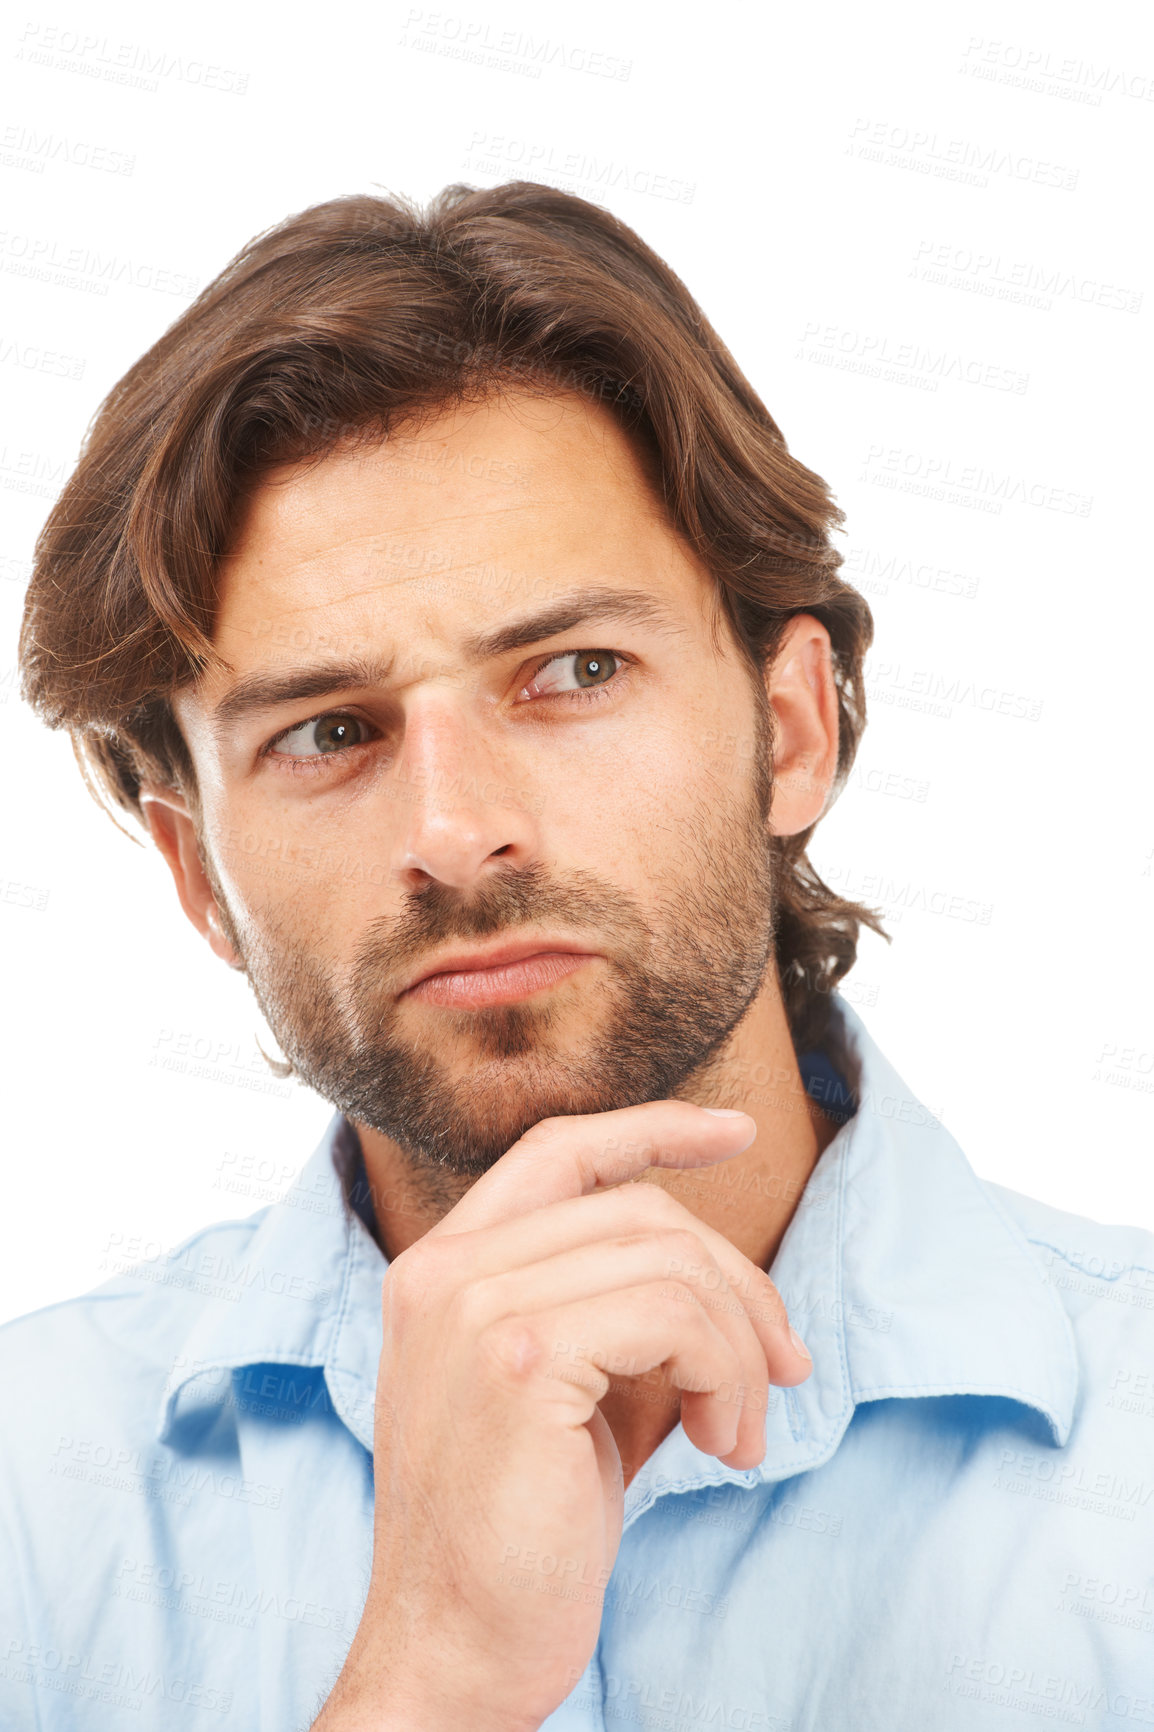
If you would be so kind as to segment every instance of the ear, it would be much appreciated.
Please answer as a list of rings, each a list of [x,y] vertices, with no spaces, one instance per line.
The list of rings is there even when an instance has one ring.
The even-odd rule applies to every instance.
[[[243,962],[224,932],[214,894],[201,862],[194,822],[185,799],[174,790],[153,784],[143,784],[139,795],[142,811],[153,839],[171,870],[181,904],[186,915],[217,956],[234,968],[243,969]]]
[[[766,688],[775,720],[774,772],[770,830],[783,837],[804,831],[821,816],[832,785],[838,757],[838,694],[833,672],[829,634],[824,625],[811,614],[802,613],[791,618],[775,658],[766,671]]]

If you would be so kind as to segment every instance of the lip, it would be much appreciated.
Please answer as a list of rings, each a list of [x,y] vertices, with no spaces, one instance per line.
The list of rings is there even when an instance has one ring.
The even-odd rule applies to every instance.
[[[509,940],[487,947],[449,951],[422,967],[421,971],[410,980],[400,996],[411,991],[423,982],[439,975],[462,974],[496,968],[540,955],[556,953],[584,957],[597,955],[576,940],[543,936],[518,940]]]

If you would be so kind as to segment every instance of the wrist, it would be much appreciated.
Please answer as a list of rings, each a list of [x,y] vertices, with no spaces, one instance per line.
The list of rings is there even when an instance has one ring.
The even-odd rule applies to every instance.
[[[370,1681],[355,1668],[343,1672],[309,1732],[459,1732],[466,1725],[470,1732],[537,1732],[542,1718],[520,1712],[499,1701],[497,1689],[478,1683],[475,1687],[462,1684],[460,1673],[446,1661],[443,1679],[436,1682],[409,1678],[390,1671],[384,1677],[378,1669]]]

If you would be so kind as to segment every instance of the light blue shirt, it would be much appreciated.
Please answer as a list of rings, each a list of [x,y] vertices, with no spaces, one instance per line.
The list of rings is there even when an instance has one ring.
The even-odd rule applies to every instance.
[[[739,1472],[696,1450],[678,1425],[627,1488],[623,1543],[607,1590],[598,1649],[547,1732],[643,1727],[675,1732],[950,1732],[1047,1724],[1120,1730],[1154,1723],[1154,1235],[1095,1224],[979,1180],[954,1142],[891,1069],[848,1004],[834,998],[835,1054],[859,1104],[817,1163],[770,1271],[815,1359],[809,1381],[772,1397],[763,1465]],[[372,1420],[385,1260],[358,1214],[346,1208],[334,1159],[348,1158],[349,1131],[338,1114],[293,1190],[248,1219],[210,1227],[164,1258],[138,1263],[91,1293],[19,1319],[0,1332],[3,1427],[0,1587],[0,1724],[6,1732],[203,1732],[304,1732],[341,1668],[367,1593],[373,1517]],[[557,1561],[558,1592],[575,1585]]]

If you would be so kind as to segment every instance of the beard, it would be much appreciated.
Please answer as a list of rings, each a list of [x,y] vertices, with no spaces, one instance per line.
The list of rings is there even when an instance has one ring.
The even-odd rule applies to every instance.
[[[774,908],[770,850],[770,724],[766,705],[759,704],[750,784],[704,802],[668,827],[683,849],[665,847],[666,864],[654,871],[652,899],[646,907],[591,870],[568,871],[563,880],[540,862],[493,872],[467,893],[434,880],[409,896],[400,915],[370,921],[349,964],[337,972],[309,948],[307,924],[266,907],[235,917],[203,842],[200,851],[226,935],[235,948],[269,1027],[300,1078],[351,1119],[392,1140],[432,1196],[444,1182],[475,1179],[490,1168],[532,1125],[553,1116],[597,1113],[680,1095],[709,1100],[709,1070],[760,990],[774,949]],[[396,996],[432,949],[531,928],[564,932],[605,959],[553,987],[543,998],[463,1011],[422,1007],[418,1018],[437,1021],[423,1041],[402,1029],[417,1007]]]

